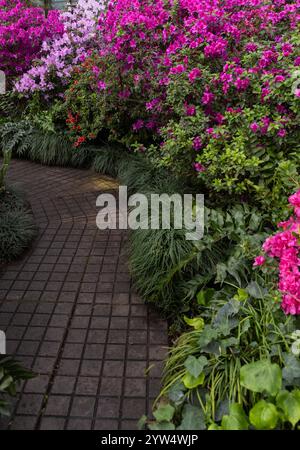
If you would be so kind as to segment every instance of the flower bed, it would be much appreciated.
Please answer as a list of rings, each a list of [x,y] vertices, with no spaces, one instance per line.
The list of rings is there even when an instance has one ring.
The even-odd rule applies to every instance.
[[[131,233],[130,264],[137,288],[147,302],[151,302],[170,321],[170,339],[175,340],[166,367],[161,395],[154,412],[155,421],[142,420],[151,429],[254,429],[295,428],[300,420],[299,380],[300,376],[298,316],[300,312],[299,269],[299,138],[300,98],[299,1],[231,0],[113,0],[105,10],[101,1],[81,0],[73,11],[57,15],[52,37],[45,34],[43,41],[20,68],[11,101],[17,98],[24,107],[11,124],[7,115],[1,117],[2,147],[9,146],[16,153],[44,163],[84,166],[118,177],[131,193],[205,193],[205,237],[197,243],[185,241],[184,230],[137,230]],[[294,208],[292,216],[286,198]],[[278,221],[280,231],[273,235]]]

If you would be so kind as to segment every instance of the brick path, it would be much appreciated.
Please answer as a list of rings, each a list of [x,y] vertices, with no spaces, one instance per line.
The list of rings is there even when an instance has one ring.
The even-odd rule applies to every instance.
[[[14,161],[9,176],[9,182],[21,186],[31,203],[35,218],[39,228],[39,235],[30,251],[19,261],[3,269],[0,276],[0,329],[5,330],[8,338],[8,353],[13,354],[28,367],[32,367],[39,375],[23,385],[15,401],[12,419],[2,422],[1,428],[25,429],[136,429],[137,418],[150,411],[151,403],[159,388],[162,360],[165,355],[167,343],[166,324],[145,306],[134,292],[122,250],[126,235],[119,231],[99,231],[95,224],[96,209],[95,200],[98,193],[116,188],[114,181],[91,172],[66,168],[51,168],[24,161]],[[145,376],[145,369],[152,366],[149,376]]]

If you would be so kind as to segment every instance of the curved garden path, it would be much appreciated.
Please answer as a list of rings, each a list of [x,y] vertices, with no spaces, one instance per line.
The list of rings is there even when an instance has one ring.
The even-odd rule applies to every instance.
[[[20,186],[26,193],[39,228],[39,234],[32,247],[21,260],[2,269],[0,276],[0,329],[6,331],[8,342],[8,353],[13,354],[28,367],[32,367],[38,376],[22,385],[20,394],[13,404],[13,415],[10,420],[2,422],[2,428],[23,429],[134,429],[141,415],[149,413],[152,401],[159,389],[162,362],[167,344],[166,323],[162,321],[144,305],[134,291],[122,250],[126,236],[123,231],[100,231],[96,228],[95,219],[97,211],[95,201],[98,193],[117,188],[114,181],[87,171],[68,168],[47,167],[25,161],[13,161],[9,174],[9,183]],[[145,376],[145,371],[150,367],[149,375]]]

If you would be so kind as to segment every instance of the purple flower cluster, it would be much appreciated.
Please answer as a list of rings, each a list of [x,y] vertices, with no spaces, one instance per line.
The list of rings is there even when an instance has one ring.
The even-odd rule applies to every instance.
[[[58,11],[50,11],[46,19],[43,8],[32,7],[28,6],[25,1],[19,0],[0,0],[0,70],[3,70],[8,77],[17,76],[29,69],[33,60],[39,56],[42,44],[47,39],[59,36],[63,33],[63,26],[60,20],[60,15]]]
[[[43,41],[41,56],[35,63],[28,72],[26,72],[16,84],[15,88],[18,92],[28,94],[37,91],[44,93],[48,93],[55,90],[55,92],[62,90],[69,82],[74,67],[84,61],[91,53],[95,48],[99,49],[100,43],[99,33],[97,31],[97,24],[100,14],[104,7],[102,0],[79,0],[75,8],[61,14],[61,21],[64,25],[64,33],[51,40],[47,40]]]

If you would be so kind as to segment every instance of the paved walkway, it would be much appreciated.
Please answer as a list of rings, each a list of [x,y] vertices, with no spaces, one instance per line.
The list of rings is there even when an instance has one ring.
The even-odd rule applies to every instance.
[[[22,385],[20,394],[14,403],[14,411],[11,421],[2,421],[2,428],[24,429],[134,429],[140,416],[150,411],[152,399],[157,395],[160,382],[162,360],[165,355],[167,343],[166,324],[145,306],[134,292],[122,250],[126,235],[119,231],[99,231],[95,224],[96,212],[95,200],[98,193],[116,188],[114,181],[87,171],[65,168],[47,167],[24,161],[14,161],[9,174],[9,183],[21,186],[30,201],[39,230],[39,235],[30,251],[19,261],[6,267],[0,274],[0,329],[5,330],[8,338],[8,353],[13,354],[28,367],[32,368],[40,375]],[[149,376],[145,376],[145,371],[152,366]]]

